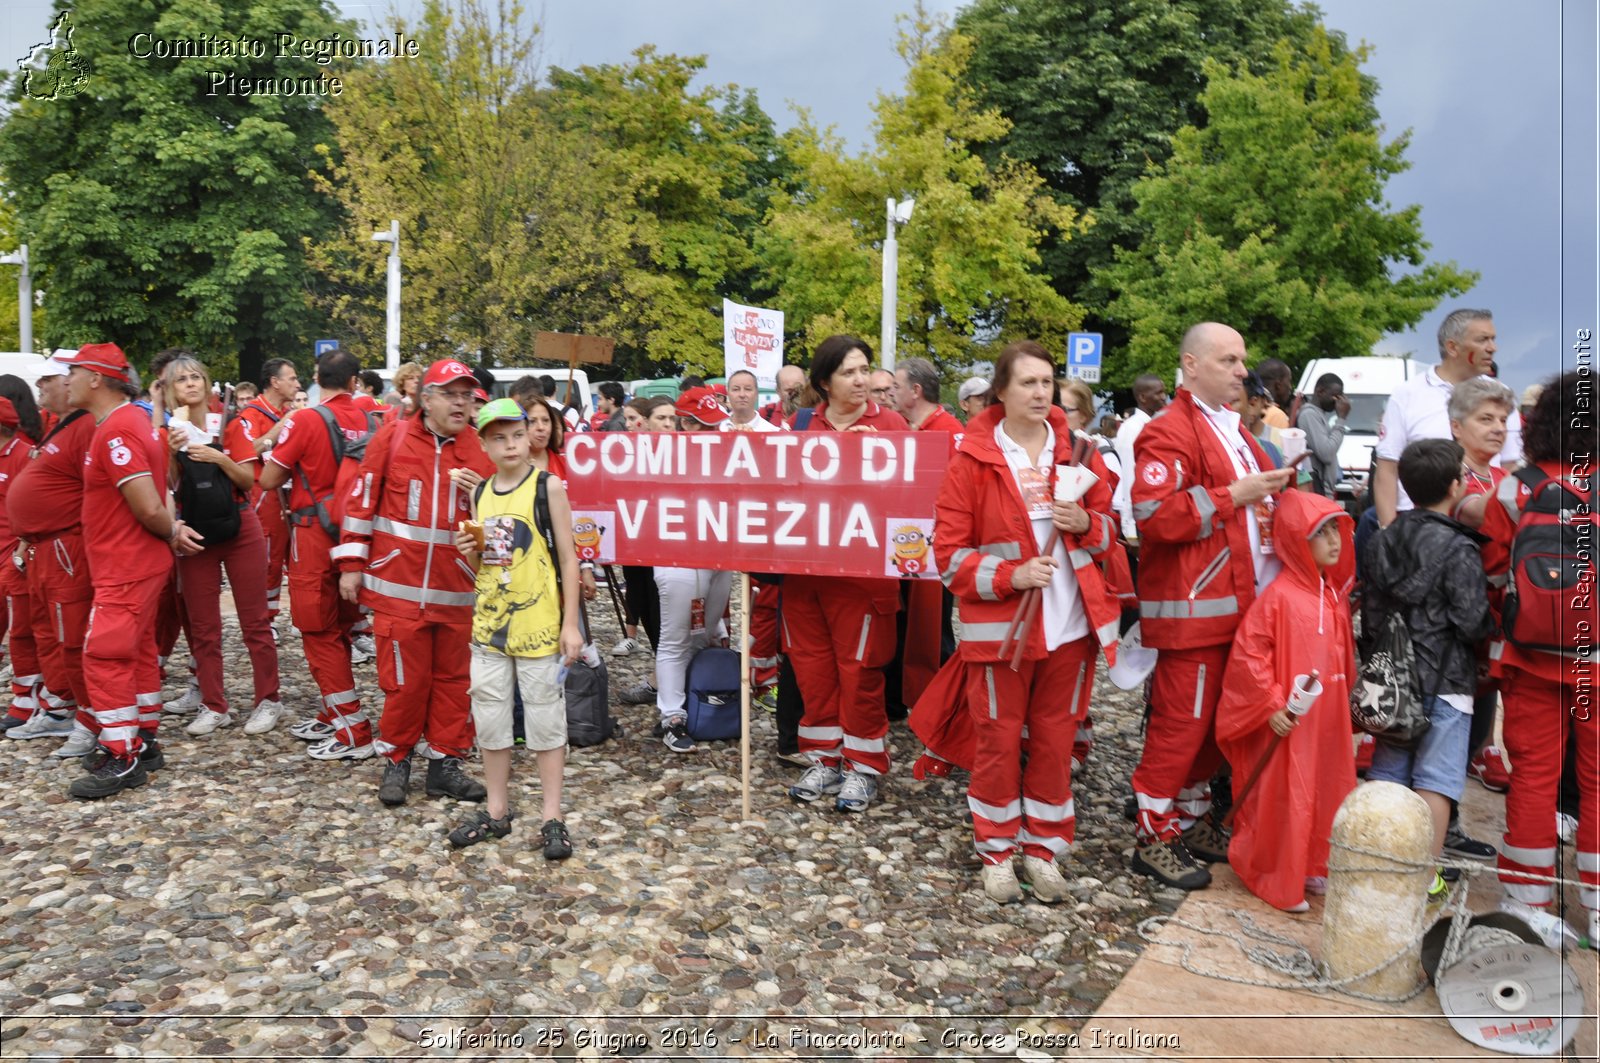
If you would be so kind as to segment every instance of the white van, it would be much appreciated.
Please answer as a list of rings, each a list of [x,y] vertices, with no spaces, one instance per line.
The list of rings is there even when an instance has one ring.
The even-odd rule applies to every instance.
[[[569,370],[565,367],[546,367],[492,367],[495,380],[492,398],[507,397],[513,384],[524,375],[551,376],[556,382],[555,400],[560,403],[565,397]],[[593,414],[595,407],[588,377],[584,370],[578,369],[572,374],[577,403],[587,419]],[[386,368],[379,368],[375,370],[383,380],[385,394],[391,389],[394,371]],[[308,400],[314,404],[320,401],[320,389],[314,386],[308,388]]]
[[[1297,391],[1309,399],[1319,378],[1328,372],[1340,377],[1351,408],[1338,458],[1342,474],[1337,490],[1340,498],[1345,499],[1365,491],[1372,451],[1377,442],[1378,430],[1389,396],[1405,380],[1425,374],[1429,366],[1413,359],[1394,357],[1355,357],[1331,359],[1314,359],[1305,366]]]
[[[33,390],[48,358],[44,355],[25,352],[0,352],[0,375],[14,375],[21,379]]]

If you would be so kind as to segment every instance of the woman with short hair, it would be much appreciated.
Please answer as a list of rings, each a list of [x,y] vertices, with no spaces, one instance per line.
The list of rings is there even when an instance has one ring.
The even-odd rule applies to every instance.
[[[790,575],[784,581],[782,622],[787,650],[806,708],[799,727],[799,749],[813,764],[788,792],[793,800],[810,803],[831,795],[839,811],[864,812],[878,793],[877,778],[889,770],[888,725],[884,697],[884,667],[893,659],[897,637],[895,617],[900,607],[899,584],[895,579]],[[807,431],[906,431],[910,428],[900,414],[870,399],[871,348],[856,336],[836,335],[823,340],[814,354],[808,380],[821,399],[814,409],[797,411],[795,427]],[[799,420],[809,413],[809,421],[802,427]]]

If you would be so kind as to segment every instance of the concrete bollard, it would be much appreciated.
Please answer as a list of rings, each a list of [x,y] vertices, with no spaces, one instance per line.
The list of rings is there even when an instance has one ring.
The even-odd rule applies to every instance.
[[[1399,951],[1399,958],[1382,969],[1345,988],[1382,997],[1402,997],[1413,989],[1420,979],[1420,943],[1432,874],[1432,822],[1426,803],[1410,789],[1390,782],[1368,782],[1357,787],[1344,800],[1333,823],[1323,934],[1324,961],[1330,978],[1341,979],[1365,972]],[[1386,854],[1378,857],[1344,847]]]

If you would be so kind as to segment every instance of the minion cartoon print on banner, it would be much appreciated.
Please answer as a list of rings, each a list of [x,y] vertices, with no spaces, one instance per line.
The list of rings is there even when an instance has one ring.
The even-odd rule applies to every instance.
[[[931,548],[934,521],[930,518],[891,518],[886,521],[885,533],[886,547],[885,575],[898,578],[937,579]]]

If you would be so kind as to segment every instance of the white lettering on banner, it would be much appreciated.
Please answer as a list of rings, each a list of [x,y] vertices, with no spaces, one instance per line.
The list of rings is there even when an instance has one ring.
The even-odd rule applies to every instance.
[[[568,493],[575,513],[581,510],[600,527],[611,526],[610,555],[623,563],[873,577],[911,574],[894,563],[895,544],[884,534],[910,522],[931,524],[934,501],[948,456],[945,446],[918,449],[911,433],[726,433],[582,434],[569,437],[564,456],[569,470]]]
[[[802,470],[808,478],[819,481],[833,479],[838,473],[840,461],[838,447],[834,440],[823,434],[811,434],[802,447],[801,458]],[[820,470],[816,468],[813,456],[818,449],[827,451],[828,463]]]

